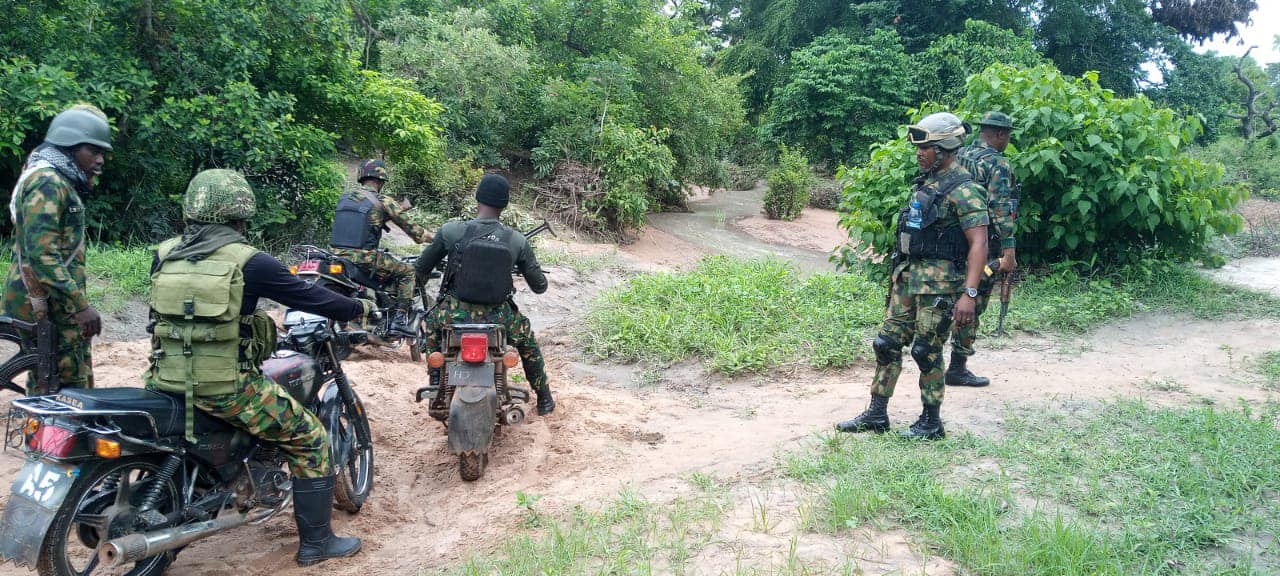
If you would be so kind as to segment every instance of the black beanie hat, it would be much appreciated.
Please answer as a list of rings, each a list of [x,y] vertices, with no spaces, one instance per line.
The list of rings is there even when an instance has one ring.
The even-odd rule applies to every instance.
[[[476,200],[481,203],[496,208],[505,208],[509,202],[509,183],[507,179],[500,175],[496,174],[486,174],[482,178],[478,185],[475,195]]]

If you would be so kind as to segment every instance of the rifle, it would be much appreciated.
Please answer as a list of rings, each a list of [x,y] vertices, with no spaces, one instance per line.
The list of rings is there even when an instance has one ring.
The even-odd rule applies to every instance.
[[[35,321],[36,349],[36,367],[34,384],[28,392],[28,396],[45,395],[55,393],[60,389],[60,380],[55,370],[54,361],[56,355],[54,327],[48,317],[48,293],[46,287],[37,279],[29,264],[20,264],[20,271],[28,290],[28,299],[31,304]]]
[[[1011,298],[1011,288],[1012,272],[1006,272],[1003,276],[1000,288],[1000,300],[1001,306],[996,333],[999,335],[1009,335],[1004,326],[1004,322],[1007,315]]]
[[[544,219],[542,223],[529,231],[523,233],[526,239],[530,239],[543,232],[549,232],[554,237],[558,237],[547,220]]]

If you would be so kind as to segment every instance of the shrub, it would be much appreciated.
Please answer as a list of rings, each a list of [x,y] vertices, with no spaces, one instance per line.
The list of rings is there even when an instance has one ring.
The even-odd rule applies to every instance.
[[[1192,150],[1193,155],[1210,162],[1219,162],[1225,166],[1224,182],[1230,184],[1239,184],[1249,191],[1251,195],[1258,196],[1273,200],[1280,200],[1280,165],[1275,160],[1280,154],[1280,135],[1249,141],[1237,136],[1224,136],[1203,148]]]
[[[764,196],[764,210],[767,216],[772,219],[793,220],[799,217],[809,200],[809,192],[816,180],[812,173],[803,150],[798,148],[789,148],[783,144],[780,150],[779,166],[767,175],[768,187]]]

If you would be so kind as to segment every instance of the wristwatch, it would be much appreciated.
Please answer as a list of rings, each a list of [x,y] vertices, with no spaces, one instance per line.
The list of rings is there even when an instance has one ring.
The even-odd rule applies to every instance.
[[[964,291],[965,295],[970,297],[976,299],[979,294],[977,288],[970,287],[966,287]]]

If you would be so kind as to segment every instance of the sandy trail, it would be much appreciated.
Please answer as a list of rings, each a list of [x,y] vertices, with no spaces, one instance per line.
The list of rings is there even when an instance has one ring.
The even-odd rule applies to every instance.
[[[471,484],[459,481],[455,457],[447,451],[443,430],[410,395],[425,377],[425,367],[411,363],[405,352],[360,353],[345,365],[369,412],[374,435],[377,471],[373,495],[358,516],[335,511],[335,529],[364,537],[364,551],[355,558],[327,562],[323,574],[416,574],[420,569],[444,566],[499,546],[504,535],[518,529],[517,491],[540,495],[539,509],[553,513],[581,505],[592,507],[630,485],[654,501],[685,491],[688,474],[699,470],[726,479],[753,479],[774,469],[780,456],[866,405],[872,366],[865,362],[849,370],[824,372],[793,368],[733,379],[706,374],[698,364],[681,364],[666,370],[655,384],[639,367],[587,363],[572,342],[573,328],[585,302],[633,273],[605,270],[583,279],[568,269],[552,269],[552,290],[541,298],[522,293],[516,298],[537,327],[559,403],[557,411],[506,431],[497,439],[485,477]],[[1026,335],[985,343],[971,365],[994,382],[986,389],[948,389],[943,415],[951,433],[994,433],[1009,411],[1135,396],[1170,405],[1256,403],[1278,396],[1247,370],[1253,358],[1275,348],[1276,321],[1213,322],[1144,314],[1078,338],[1048,338]],[[180,555],[172,574],[287,576],[318,573],[295,565],[296,537],[291,518],[278,518],[263,526],[243,528],[194,544]],[[857,533],[878,553],[863,568],[870,572],[952,573],[954,567],[916,552],[902,533]],[[634,269],[658,269],[690,265],[700,252],[693,243],[661,230],[651,230],[620,253]],[[107,385],[134,385],[145,364],[147,342],[136,340],[95,345],[98,380]],[[919,413],[917,374],[909,361],[889,411],[896,424],[905,425]],[[0,486],[9,486],[22,461],[11,451],[0,460]],[[844,546],[835,538],[815,534],[805,546]],[[716,574],[726,567],[711,555],[697,573]],[[668,242],[685,242],[685,250],[659,250]],[[24,573],[6,564],[0,574]]]

